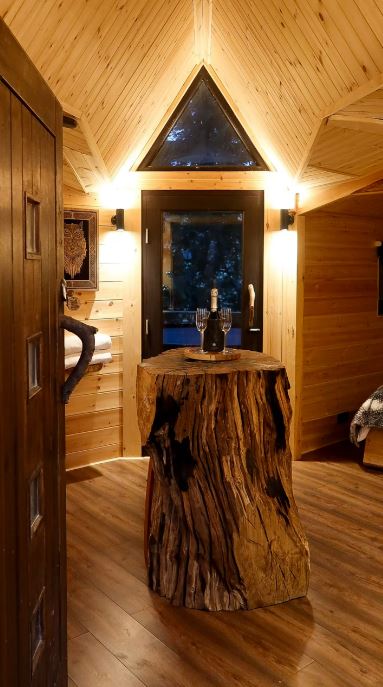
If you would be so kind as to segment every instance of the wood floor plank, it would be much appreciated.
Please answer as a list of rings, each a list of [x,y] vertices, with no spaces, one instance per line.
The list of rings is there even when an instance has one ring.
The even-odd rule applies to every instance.
[[[87,631],[71,640],[71,655],[77,672],[69,672],[76,687],[125,687],[124,678],[137,681],[126,685],[153,687],[198,687],[365,687],[383,687],[383,592],[382,587],[383,551],[383,474],[366,470],[345,447],[338,456],[335,449],[327,449],[293,465],[293,486],[301,517],[309,539],[312,571],[308,597],[277,606],[245,612],[211,614],[173,607],[148,590],[143,559],[143,519],[147,461],[122,461],[97,466],[97,474],[85,472],[68,485],[68,524],[69,606],[73,633],[80,629]]]
[[[139,580],[111,559],[106,551],[101,551],[79,543],[75,544],[72,542],[68,549],[68,567],[74,574],[78,573],[83,577],[89,579],[95,587],[104,593],[128,613],[138,612],[152,603],[153,594],[144,583]]]
[[[314,660],[310,665],[301,670],[292,677],[284,681],[280,685],[280,687],[349,687],[349,683],[346,679],[344,680],[338,676],[333,675],[327,670],[328,669]]]
[[[77,687],[143,687],[143,683],[139,680],[111,653],[89,633],[68,642],[68,671],[71,679],[73,679]]]
[[[240,618],[235,618],[239,614],[225,613],[214,614],[210,613],[202,614],[194,611],[172,607],[160,599],[154,602],[154,608],[148,608],[133,616],[156,636],[178,653],[187,655],[188,647],[192,646],[198,658],[198,663],[201,675],[213,668],[216,675],[222,681],[222,685],[275,685],[280,678],[292,675],[303,666],[307,665],[313,660],[304,654],[300,645],[294,649],[290,645],[287,649],[276,642],[274,637],[265,630],[263,609],[240,613]],[[252,631],[251,635],[240,625],[245,616],[251,617]]]
[[[86,628],[82,625],[75,616],[71,607],[71,598],[68,605],[67,630],[67,635],[69,640],[77,637],[87,632]]]
[[[212,679],[205,679],[200,670],[189,665],[185,655],[184,660],[169,648],[104,594],[95,588],[89,581],[77,581],[72,584],[71,595],[71,605],[77,615],[95,638],[99,641],[148,687],[187,687],[198,684],[202,687],[209,687]]]

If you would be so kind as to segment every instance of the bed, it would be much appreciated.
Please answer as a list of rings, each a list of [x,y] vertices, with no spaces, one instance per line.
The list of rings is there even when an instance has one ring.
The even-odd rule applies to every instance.
[[[352,420],[350,428],[350,439],[355,445],[359,446],[362,441],[365,441],[363,461],[364,464],[376,467],[383,468],[383,386],[380,386],[377,390],[372,393],[366,401],[362,404]]]

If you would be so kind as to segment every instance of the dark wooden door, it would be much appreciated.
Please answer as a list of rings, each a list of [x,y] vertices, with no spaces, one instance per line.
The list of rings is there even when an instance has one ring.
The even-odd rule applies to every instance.
[[[0,532],[1,672],[0,683],[14,687],[63,687],[66,682],[65,524],[65,484],[63,438],[63,408],[59,396],[63,374],[61,337],[58,328],[62,242],[60,176],[62,113],[53,96],[37,75],[9,34],[0,25],[0,38],[14,59],[11,73],[0,49],[0,251],[1,342],[0,346],[1,394]],[[40,92],[36,114],[27,107]],[[45,121],[43,109],[50,110],[52,116]],[[27,102],[22,99],[24,91]]]
[[[222,293],[221,306],[232,306],[233,314],[232,345],[253,350],[262,351],[264,205],[262,191],[144,191],[142,195],[142,275],[142,346],[144,358],[160,353],[163,349],[183,345],[193,345],[196,334],[193,321],[195,308],[209,306],[209,293],[215,277],[214,268],[220,272],[217,284]],[[249,326],[249,284],[253,284],[256,293],[254,323]],[[175,274],[171,271],[176,261]],[[213,271],[209,269],[210,262],[214,266]],[[177,234],[178,247],[174,239]]]

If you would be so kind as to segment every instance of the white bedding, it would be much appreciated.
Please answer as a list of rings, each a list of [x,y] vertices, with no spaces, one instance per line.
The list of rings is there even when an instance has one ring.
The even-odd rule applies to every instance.
[[[89,365],[100,363],[106,364],[112,360],[112,355],[110,351],[100,350],[95,352]],[[65,369],[70,369],[76,365],[80,357],[80,353],[72,355],[65,355]]]
[[[80,354],[82,349],[82,344],[80,338],[76,334],[69,332],[65,332],[65,357],[74,355],[75,354]],[[98,332],[95,335],[95,352],[102,350],[110,350],[112,343],[111,338],[109,335]]]

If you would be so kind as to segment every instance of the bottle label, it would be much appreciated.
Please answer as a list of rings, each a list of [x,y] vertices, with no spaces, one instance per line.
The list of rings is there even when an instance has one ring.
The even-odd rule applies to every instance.
[[[212,289],[211,290],[211,311],[217,311],[218,305],[218,289],[214,288]]]

